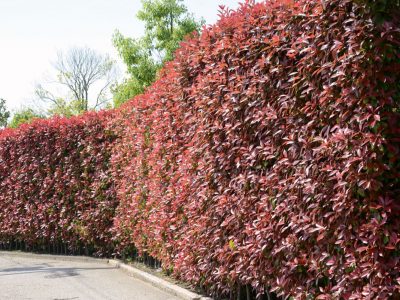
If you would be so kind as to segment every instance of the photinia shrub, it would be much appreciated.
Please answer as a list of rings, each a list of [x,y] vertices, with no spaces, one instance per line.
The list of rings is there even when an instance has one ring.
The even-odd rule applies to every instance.
[[[272,0],[261,3],[246,1],[235,12],[221,7],[220,19],[216,25],[203,28],[201,35],[184,42],[175,54],[175,59],[162,70],[157,81],[144,94],[133,99],[116,111],[92,113],[70,119],[44,120],[0,133],[0,243],[22,242],[31,247],[44,247],[62,242],[71,249],[84,247],[99,255],[114,253],[123,256],[138,253],[161,261],[164,268],[179,278],[201,287],[211,295],[240,299],[255,294],[271,297],[270,293],[298,299],[383,299],[400,297],[400,126],[400,38],[398,5],[391,5],[390,1],[338,0],[325,1],[313,0]]]
[[[158,259],[179,278],[203,287],[210,293],[224,295],[240,294],[243,287],[252,287],[260,295],[268,291],[301,299],[382,299],[399,296],[400,245],[399,158],[399,47],[400,43],[398,11],[387,11],[392,16],[384,22],[377,20],[367,2],[346,0],[318,1],[267,1],[262,3],[246,2],[236,11],[222,9],[218,24],[203,29],[201,36],[183,43],[176,53],[176,59],[167,65],[157,82],[144,94],[122,107],[114,124],[122,143],[117,143],[112,159],[119,201],[114,228],[119,251],[131,246]]]
[[[105,128],[112,113],[101,112],[99,113],[88,113],[82,116],[69,119],[63,118],[54,118],[50,120],[38,120],[31,124],[23,125],[14,130],[3,130],[0,135],[0,243],[24,243],[28,249],[43,250],[64,246],[70,252],[78,253],[78,249],[85,249],[86,253],[95,253],[99,255],[111,253],[112,249],[110,228],[112,224],[116,202],[115,192],[109,166],[111,148],[116,136]]]

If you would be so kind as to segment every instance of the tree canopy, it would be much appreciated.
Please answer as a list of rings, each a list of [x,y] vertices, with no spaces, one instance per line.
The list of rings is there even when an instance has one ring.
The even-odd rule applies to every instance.
[[[14,113],[12,118],[9,124],[9,127],[13,128],[17,128],[18,127],[22,124],[29,123],[35,119],[40,118],[44,118],[44,115],[35,111],[33,108],[22,108]]]
[[[10,117],[10,112],[7,110],[5,100],[1,98],[0,99],[0,128],[3,128],[7,126],[7,122],[9,117]]]
[[[124,36],[117,30],[113,37],[113,42],[127,68],[129,76],[122,84],[117,85],[114,89],[114,105],[118,106],[130,98],[141,93],[156,79],[157,73],[162,67],[165,62],[173,59],[175,50],[179,47],[179,43],[188,35],[199,30],[204,21],[198,21],[188,11],[182,0],[142,0],[142,8],[137,15],[138,19],[144,22],[145,26],[145,32],[143,37],[136,39]]]
[[[58,95],[46,88],[42,85],[38,85],[35,92],[39,99],[50,104],[49,114],[58,114],[66,116],[74,115],[92,109],[98,109],[104,106],[110,99],[108,93],[115,79],[115,69],[114,62],[107,56],[102,55],[87,47],[81,48],[72,48],[65,52],[59,52],[57,61],[53,65],[57,73],[57,77],[55,81],[57,85],[66,88],[68,95]]]

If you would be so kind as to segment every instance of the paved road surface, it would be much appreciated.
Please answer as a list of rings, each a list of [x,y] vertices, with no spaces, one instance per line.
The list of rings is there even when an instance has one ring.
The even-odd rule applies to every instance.
[[[119,270],[104,263],[99,262],[79,262],[63,261],[46,258],[35,259],[4,254],[0,254],[0,300],[104,300],[177,300],[179,299],[166,293],[146,283],[131,277]]]

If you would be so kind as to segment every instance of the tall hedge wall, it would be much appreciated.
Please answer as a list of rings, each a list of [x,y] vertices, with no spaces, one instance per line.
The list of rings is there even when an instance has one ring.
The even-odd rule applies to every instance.
[[[377,19],[370,7],[351,0],[327,1],[270,1],[259,4],[248,2],[235,11],[223,10],[218,24],[204,29],[200,37],[182,44],[174,61],[165,68],[158,81],[142,96],[136,98],[120,110],[121,124],[117,125],[123,140],[113,155],[119,201],[114,227],[121,251],[130,245],[159,259],[180,278],[204,287],[209,293],[231,295],[243,293],[249,285],[261,295],[267,290],[301,299],[385,299],[392,295],[399,295],[400,246],[399,115],[399,41],[399,19],[395,17],[385,23]]]
[[[98,255],[111,254],[113,249],[110,230],[117,201],[109,167],[110,151],[116,137],[105,129],[111,113],[89,113],[83,116],[69,119],[59,118],[48,120],[37,120],[31,125],[24,125],[17,129],[0,131],[0,242],[5,246],[23,248],[30,250],[59,252],[96,254]]]
[[[400,99],[400,47],[399,13],[395,6],[377,17],[375,1],[320,0],[272,1],[260,3],[248,1],[235,11],[223,10],[217,24],[203,29],[201,36],[184,42],[178,50],[174,61],[168,64],[145,94],[137,97],[115,112],[91,114],[69,120],[59,119],[38,122],[13,131],[3,131],[0,135],[0,241],[18,240],[39,245],[61,240],[72,248],[84,245],[101,254],[129,255],[133,250],[160,260],[164,267],[178,277],[201,287],[210,294],[239,299],[253,293],[270,296],[269,292],[301,299],[383,299],[400,297]]]

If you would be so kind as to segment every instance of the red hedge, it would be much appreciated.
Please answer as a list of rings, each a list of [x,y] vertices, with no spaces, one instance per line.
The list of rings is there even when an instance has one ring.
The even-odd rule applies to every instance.
[[[376,23],[367,8],[348,0],[325,1],[324,8],[320,1],[271,1],[259,4],[248,2],[235,11],[223,11],[217,25],[204,29],[200,38],[185,42],[176,54],[176,59],[165,68],[158,81],[142,96],[137,97],[121,109],[119,123],[116,127],[122,137],[112,158],[120,204],[117,210],[115,225],[116,241],[120,243],[120,250],[130,245],[159,259],[180,278],[202,286],[212,292],[226,294],[240,286],[251,285],[260,295],[266,289],[298,298],[337,299],[386,298],[390,295],[399,296],[400,207],[399,152],[399,21],[396,17],[382,24]]]
[[[268,290],[299,299],[381,299],[400,297],[400,197],[400,90],[400,36],[398,12],[393,11],[390,19],[382,23],[359,1],[342,0],[322,1],[272,1],[256,4],[249,0],[236,11],[223,10],[218,24],[204,29],[200,37],[185,42],[151,88],[116,112],[85,115],[77,118],[40,121],[13,131],[5,130],[0,133],[0,242],[21,241],[39,247],[62,241],[72,249],[84,246],[100,254],[107,254],[114,250],[121,254],[136,249],[162,261],[164,267],[182,279],[201,286],[213,295],[240,296],[243,287],[252,287],[260,295]]]
[[[49,120],[37,120],[31,125],[24,125],[15,130],[4,130],[0,134],[0,243],[25,243],[29,249],[43,250],[64,245],[71,251],[78,252],[78,248],[86,248],[85,252],[97,252],[98,255],[111,252],[112,248],[110,229],[116,203],[115,192],[109,170],[109,161],[112,146],[115,136],[104,129],[111,113],[101,112],[88,114],[70,119],[56,118]]]

